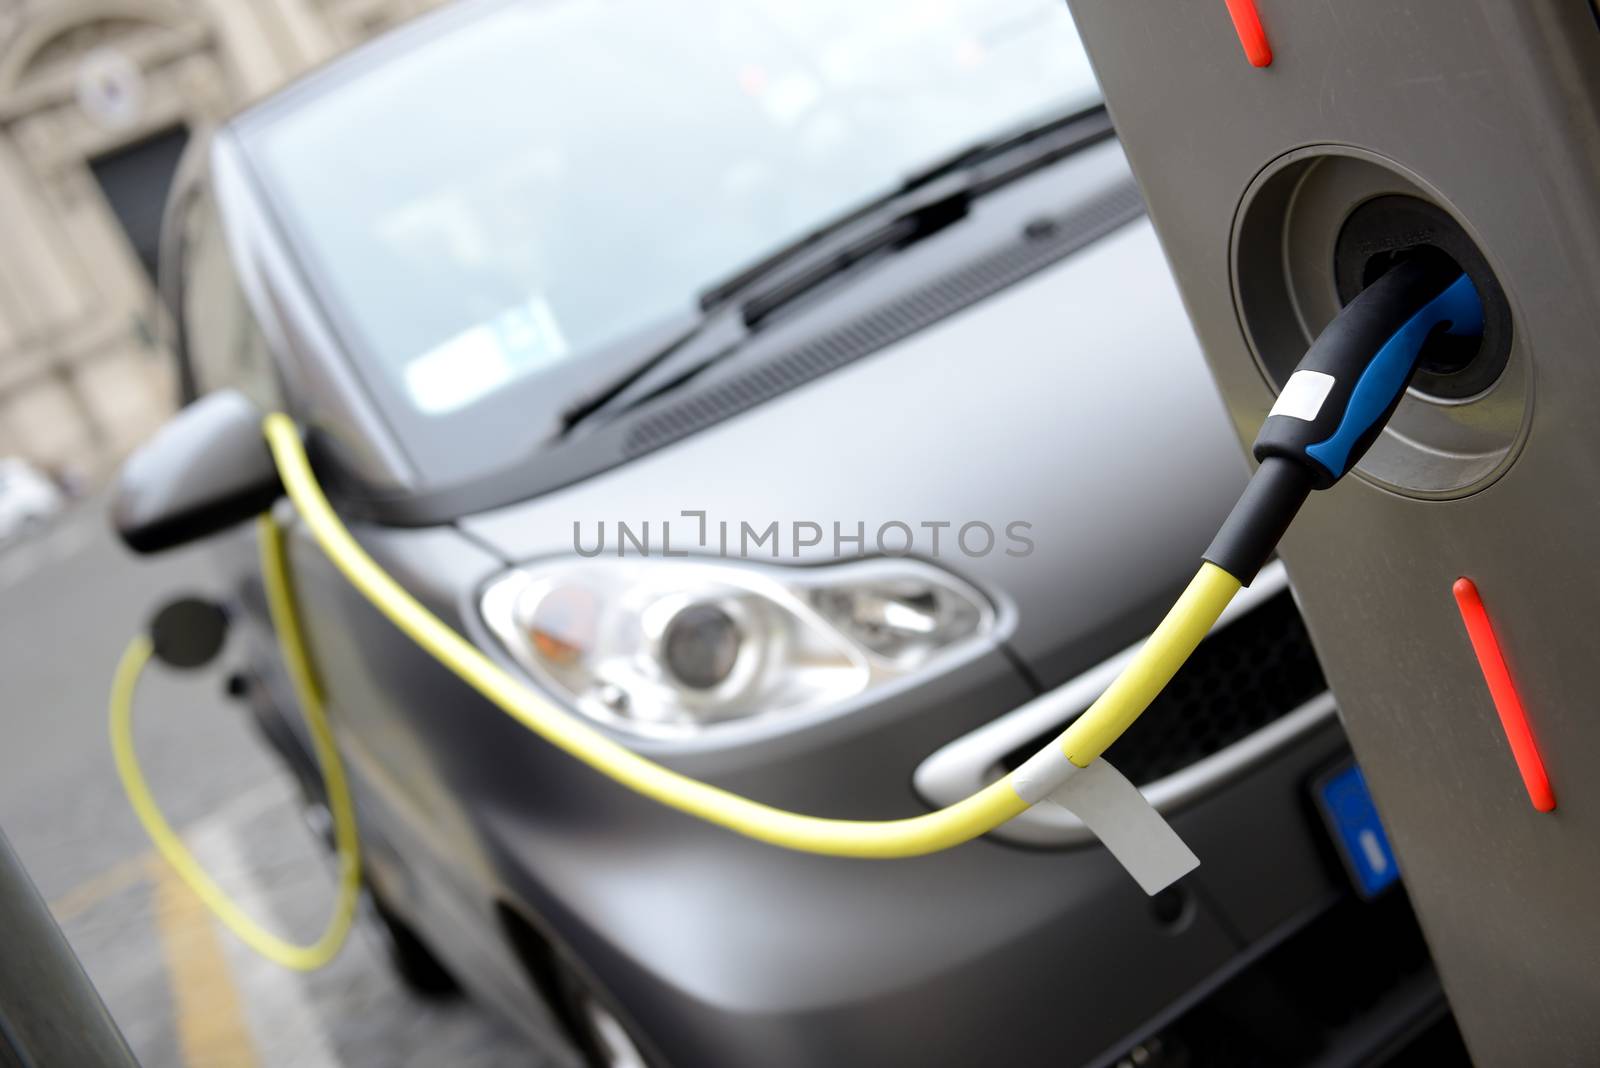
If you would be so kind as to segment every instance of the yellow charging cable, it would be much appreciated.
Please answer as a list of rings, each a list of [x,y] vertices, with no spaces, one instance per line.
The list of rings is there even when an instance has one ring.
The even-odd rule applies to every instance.
[[[142,634],[130,643],[117,666],[110,699],[110,739],[116,767],[132,809],[159,852],[218,919],[257,953],[285,967],[306,972],[324,966],[340,951],[352,925],[361,886],[359,843],[354,809],[343,767],[304,643],[287,568],[286,549],[281,528],[265,515],[259,523],[261,559],[270,611],[283,657],[308,726],[332,816],[339,871],[338,891],[332,915],[320,938],[308,945],[294,944],[265,929],[230,899],[203,868],[165,818],[151,792],[138,762],[132,735],[132,709],[138,682],[153,653],[152,641]]]
[[[1373,390],[1402,389],[1408,379],[1393,353],[1409,354],[1428,332],[1424,327],[1482,316],[1470,283],[1463,275],[1441,294],[1429,270],[1400,265],[1350,304],[1361,326],[1324,332],[1303,360],[1320,369],[1339,367],[1356,386],[1335,395],[1344,410],[1335,436],[1319,442],[1301,440],[1324,432],[1323,422],[1286,430],[1269,419],[1253,451],[1263,461],[1206,554],[1208,559],[1170,611],[1108,689],[1055,739],[1009,775],[947,808],[916,817],[885,821],[830,820],[777,809],[679,774],[621,745],[540,695],[428,611],[364,552],[339,519],[315,479],[294,422],[280,412],[265,417],[264,431],[284,487],[317,544],[349,581],[398,628],[488,700],[526,728],[618,783],[663,805],[761,841],[794,850],[837,856],[883,858],[913,856],[947,849],[992,830],[1052,793],[1077,769],[1089,767],[1142,713],[1194,651],[1241,587],[1257,571],[1312,490],[1331,487],[1373,441]],[[353,814],[332,738],[315,688],[289,588],[284,535],[269,516],[262,523],[263,565],[284,657],[296,676],[333,806],[342,871],[339,906],[325,936],[311,947],[290,946],[261,930],[228,901],[202,871],[158,812],[134,760],[129,719],[134,685],[152,650],[146,638],[133,642],[118,669],[110,713],[118,767],[140,819],[168,860],[226,922],[266,955],[297,967],[313,967],[332,956],[348,927],[359,877]],[[1343,440],[1335,467],[1315,451]],[[1425,296],[1429,301],[1419,312],[1411,303]],[[1473,315],[1461,311],[1470,295]]]
[[[362,550],[330,506],[311,469],[296,427],[288,416],[277,412],[266,417],[264,428],[284,487],[319,547],[352,584],[398,628],[488,700],[537,735],[624,786],[669,807],[758,840],[794,850],[836,856],[886,858],[914,856],[943,850],[984,834],[1024,811],[1031,804],[1018,793],[1015,772],[947,808],[919,816],[885,821],[859,821],[808,816],[772,807],[677,773],[630,750],[543,697],[433,615]],[[1240,588],[1238,578],[1207,562],[1123,672],[1097,701],[1052,742],[1077,767],[1087,767],[1139,716],[1187,659]],[[262,554],[271,583],[284,583],[282,554]],[[293,613],[276,621],[280,631],[297,630],[286,646],[303,647]]]
[[[316,481],[293,422],[276,412],[265,420],[265,431],[285,489],[320,548],[352,584],[405,634],[522,726],[620,784],[669,807],[755,839],[792,850],[844,857],[887,858],[915,856],[947,849],[984,834],[1029,808],[1015,772],[947,808],[919,816],[885,821],[846,820],[808,816],[772,807],[677,773],[626,748],[536,693],[431,613],[364,552],[339,519]],[[141,635],[128,646],[116,671],[110,702],[110,737],[117,769],[134,812],[162,856],[221,922],[261,955],[288,968],[310,971],[328,963],[342,947],[353,921],[361,884],[357,827],[348,785],[312,667],[293,594],[283,530],[268,513],[259,520],[261,563],[273,625],[310,733],[332,813],[340,877],[334,911],[323,934],[312,945],[293,944],[265,929],[235,904],[209,876],[162,814],[139,767],[132,737],[132,707],[139,679],[154,650],[149,638]],[[1164,619],[1112,685],[1051,744],[1072,766],[1087,767],[1140,715],[1192,653],[1240,588],[1239,579],[1206,562]]]

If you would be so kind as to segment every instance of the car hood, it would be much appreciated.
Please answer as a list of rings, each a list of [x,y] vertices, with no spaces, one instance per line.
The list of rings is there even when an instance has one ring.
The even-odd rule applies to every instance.
[[[758,532],[779,523],[778,539],[744,551],[751,560],[795,565],[877,553],[901,551],[909,527],[915,555],[932,559],[987,592],[999,605],[1007,642],[1042,683],[1050,686],[1139,637],[1193,572],[1204,548],[1245,482],[1246,467],[1150,225],[1141,218],[1038,274],[899,343],[639,460],[534,500],[461,519],[461,529],[511,561],[593,550],[603,528],[607,554],[616,554],[619,522],[637,535],[648,523],[655,556],[666,527],[673,552],[719,552],[725,522],[730,555],[739,555],[741,523]],[[821,543],[795,549],[795,523],[821,527]],[[958,534],[966,524],[987,524],[995,542],[985,554],[983,527],[970,527],[964,546]]]

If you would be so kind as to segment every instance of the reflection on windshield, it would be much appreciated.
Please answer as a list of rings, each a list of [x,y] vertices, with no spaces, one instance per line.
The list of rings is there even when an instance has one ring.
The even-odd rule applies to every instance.
[[[691,307],[698,289],[889,187],[924,163],[1033,116],[1096,99],[1092,77],[1062,0],[563,0],[497,9],[286,114],[267,128],[259,149],[297,235],[362,345],[422,413],[442,414]]]
[[[404,367],[405,388],[415,404],[425,413],[433,414],[457,409],[505,384],[558,360],[568,354],[567,344],[547,303],[537,294],[518,307],[509,308],[495,315],[489,322],[465,330],[408,362]]]

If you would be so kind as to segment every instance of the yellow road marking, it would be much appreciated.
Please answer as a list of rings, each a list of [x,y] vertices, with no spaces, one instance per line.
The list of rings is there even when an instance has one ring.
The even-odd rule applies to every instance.
[[[49,902],[49,907],[59,924],[64,924],[91,910],[109,898],[131,886],[147,882],[150,878],[151,861],[161,859],[155,850],[148,848],[93,875]],[[275,780],[263,784],[233,798],[206,818],[181,830],[183,836],[188,837],[218,823],[229,825],[241,824],[271,806],[289,798],[289,787]]]
[[[157,856],[150,850],[145,850],[137,856],[119,863],[91,877],[48,904],[58,924],[63,925],[88,911],[103,901],[125,889],[148,880],[150,875],[150,861]]]
[[[155,912],[168,967],[168,978],[173,998],[180,1047],[187,1068],[256,1068],[259,1061],[212,917],[202,902],[163,861],[158,858],[147,861],[146,870],[155,884]]]

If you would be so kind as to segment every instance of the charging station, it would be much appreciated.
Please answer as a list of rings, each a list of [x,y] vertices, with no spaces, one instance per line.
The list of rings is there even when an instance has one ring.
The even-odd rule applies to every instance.
[[[1281,550],[1472,1055],[1480,1065],[1590,1064],[1600,1043],[1600,787],[1591,764],[1600,754],[1600,658],[1594,649],[1600,534],[1600,314],[1600,14],[1588,0],[1338,0],[1069,0],[1232,421],[1248,443],[1310,343],[1353,295],[1400,257],[1448,257],[1471,278],[1485,305],[1482,338],[1431,342],[1388,427],[1342,488],[1312,498]]]

